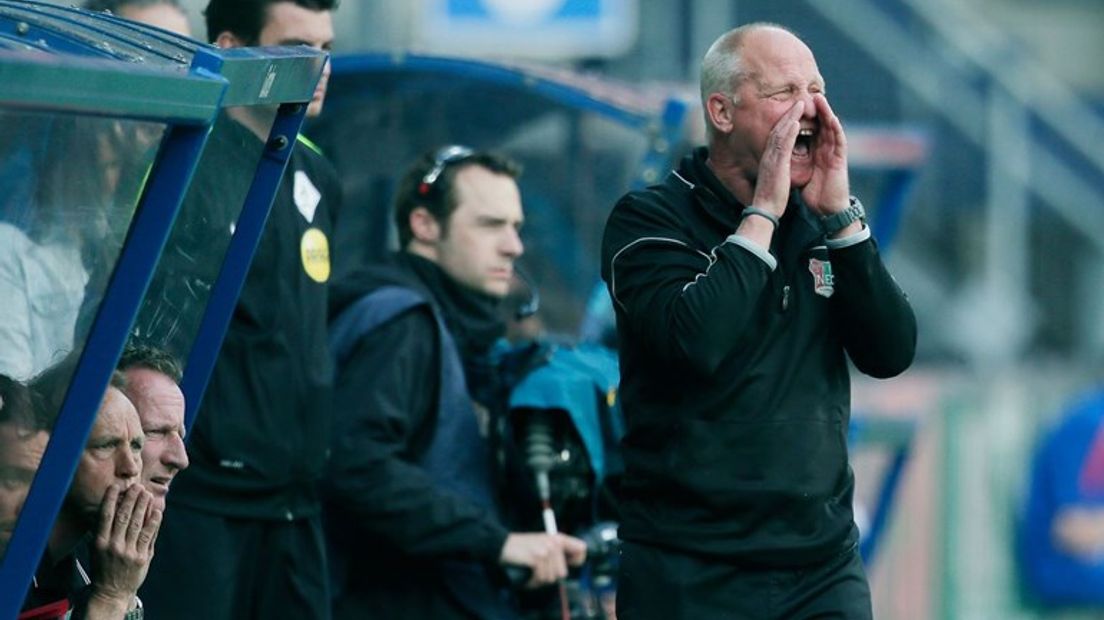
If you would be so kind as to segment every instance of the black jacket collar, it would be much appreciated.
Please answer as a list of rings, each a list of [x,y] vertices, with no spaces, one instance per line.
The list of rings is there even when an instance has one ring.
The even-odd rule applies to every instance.
[[[396,285],[413,289],[427,298],[439,311],[463,356],[482,355],[489,351],[496,340],[505,334],[505,323],[499,310],[500,300],[463,286],[447,275],[436,263],[407,252],[395,252],[379,263],[359,267],[333,286],[330,295],[330,315],[331,321],[362,296],[383,286]]]

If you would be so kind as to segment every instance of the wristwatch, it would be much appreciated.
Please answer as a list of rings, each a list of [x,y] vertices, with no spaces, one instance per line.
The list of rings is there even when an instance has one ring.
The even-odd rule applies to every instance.
[[[850,206],[841,211],[821,218],[822,229],[826,236],[831,236],[848,226],[855,221],[860,221],[865,222],[866,218],[865,211],[860,201],[856,197],[850,196]]]

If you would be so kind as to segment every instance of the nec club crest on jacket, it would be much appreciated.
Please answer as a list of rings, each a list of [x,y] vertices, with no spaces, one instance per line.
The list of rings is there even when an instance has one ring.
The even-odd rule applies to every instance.
[[[826,298],[831,297],[834,292],[834,277],[832,273],[831,264],[829,261],[815,258],[810,258],[809,263],[809,270],[813,277],[815,293]]]

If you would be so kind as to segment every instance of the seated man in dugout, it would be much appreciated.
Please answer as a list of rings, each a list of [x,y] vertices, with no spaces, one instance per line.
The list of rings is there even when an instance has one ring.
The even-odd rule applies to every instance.
[[[147,573],[163,511],[154,507],[154,496],[140,484],[144,436],[137,412],[124,393],[126,383],[123,374],[115,372],[112,377],[81,455],[75,475],[53,528],[43,557],[24,603],[21,618],[133,619],[142,617],[143,612],[136,594]],[[35,387],[45,393],[47,402],[58,402],[57,394],[68,382],[72,368],[63,363],[36,379]],[[84,567],[78,558],[84,553],[83,546],[88,546],[91,567]]]
[[[117,367],[126,379],[125,394],[137,410],[145,440],[142,452],[142,484],[153,496],[153,507],[163,512],[170,485],[176,474],[188,467],[189,462],[185,446],[185,398],[178,384],[182,377],[182,370],[179,363],[168,352],[151,346],[130,344],[124,351]]]

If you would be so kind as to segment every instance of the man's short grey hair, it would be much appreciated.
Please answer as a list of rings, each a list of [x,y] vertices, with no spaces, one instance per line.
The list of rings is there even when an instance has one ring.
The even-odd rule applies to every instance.
[[[740,84],[748,77],[743,66],[742,49],[745,36],[751,32],[763,29],[779,29],[794,34],[791,30],[779,24],[768,22],[755,22],[732,29],[716,39],[704,56],[701,67],[700,89],[703,108],[711,94],[719,92],[735,98],[736,92]]]

